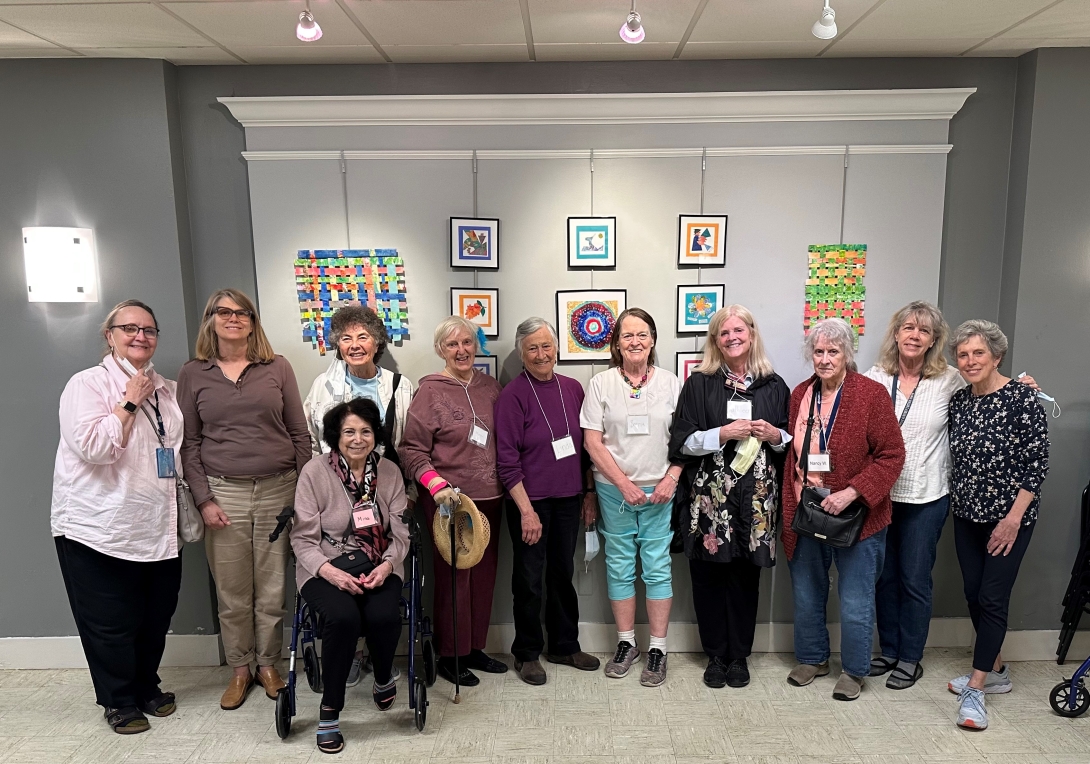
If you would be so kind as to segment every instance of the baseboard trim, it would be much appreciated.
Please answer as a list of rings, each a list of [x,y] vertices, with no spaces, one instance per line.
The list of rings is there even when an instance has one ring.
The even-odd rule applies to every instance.
[[[75,636],[57,637],[22,637],[0,638],[0,669],[53,669],[86,668],[86,662],[79,638]],[[163,667],[218,666],[222,664],[222,651],[218,635],[168,635]],[[1025,630],[1008,632],[1003,649],[1004,658],[1014,661],[1055,660],[1059,630]],[[931,621],[927,646],[935,648],[970,647],[973,640],[971,621],[967,618],[938,618]],[[754,652],[793,652],[793,626],[789,623],[764,623],[757,625],[754,644]],[[612,624],[580,623],[580,644],[588,652],[612,652],[616,644],[616,630]],[[702,652],[696,623],[671,623],[668,636],[668,650],[675,652]],[[506,653],[514,637],[513,624],[494,624],[490,627],[486,648],[489,652]],[[1071,661],[1081,660],[1090,653],[1090,630],[1076,634],[1069,652]],[[834,652],[839,649],[840,629],[836,623],[829,625],[831,645]],[[647,624],[636,625],[637,639],[646,645],[649,635]],[[403,633],[399,654],[407,652],[407,633]],[[290,629],[285,629],[285,657],[290,639]]]

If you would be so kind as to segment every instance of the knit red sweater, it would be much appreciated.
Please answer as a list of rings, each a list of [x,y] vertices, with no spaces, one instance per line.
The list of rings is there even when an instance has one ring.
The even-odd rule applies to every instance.
[[[905,459],[905,448],[900,428],[894,413],[889,391],[880,384],[850,370],[845,377],[841,402],[829,446],[834,470],[823,475],[823,484],[834,492],[853,486],[860,494],[861,500],[870,508],[860,538],[872,536],[890,524],[892,508],[890,492],[901,472]],[[789,560],[793,557],[797,536],[791,529],[797,505],[794,481],[798,478],[792,466],[798,462],[802,442],[794,441],[792,445],[785,470],[782,495],[783,513],[782,541]],[[794,388],[790,399],[788,432],[794,433],[798,416],[806,417],[809,412],[800,412],[801,403],[807,389],[815,383],[816,375]]]

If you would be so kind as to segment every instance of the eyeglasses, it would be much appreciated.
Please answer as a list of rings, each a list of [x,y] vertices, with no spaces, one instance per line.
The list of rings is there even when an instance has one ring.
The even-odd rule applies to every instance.
[[[214,315],[223,320],[228,320],[233,316],[240,320],[249,321],[253,315],[251,311],[243,309],[234,310],[224,307],[218,307],[213,310]]]
[[[120,329],[126,336],[134,337],[142,331],[147,339],[156,339],[159,334],[159,330],[154,327],[143,327],[133,324],[126,324],[124,325],[112,325],[108,329]]]

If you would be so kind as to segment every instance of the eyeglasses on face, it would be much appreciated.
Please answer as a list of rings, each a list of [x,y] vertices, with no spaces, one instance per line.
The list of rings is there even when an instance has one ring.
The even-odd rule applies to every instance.
[[[253,315],[251,311],[244,309],[233,310],[225,307],[218,307],[213,310],[213,314],[220,319],[227,320],[233,316],[241,321],[249,321]]]
[[[113,325],[108,328],[112,329],[120,329],[126,336],[134,337],[142,331],[147,339],[156,339],[159,334],[159,330],[154,327],[142,327],[135,324],[127,324],[123,325]]]

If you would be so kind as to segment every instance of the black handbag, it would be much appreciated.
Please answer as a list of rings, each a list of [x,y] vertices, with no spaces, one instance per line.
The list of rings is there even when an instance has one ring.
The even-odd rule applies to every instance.
[[[825,545],[836,548],[849,548],[858,543],[869,508],[859,500],[853,502],[838,515],[833,515],[825,511],[821,505],[826,495],[819,489],[806,485],[808,473],[808,459],[814,416],[816,394],[821,379],[815,381],[811,399],[806,431],[800,455],[800,466],[803,471],[803,486],[792,524],[792,529],[797,535],[809,537]]]
[[[370,574],[376,567],[367,554],[360,550],[353,550],[355,551],[343,553],[329,561],[333,566],[357,578]]]

